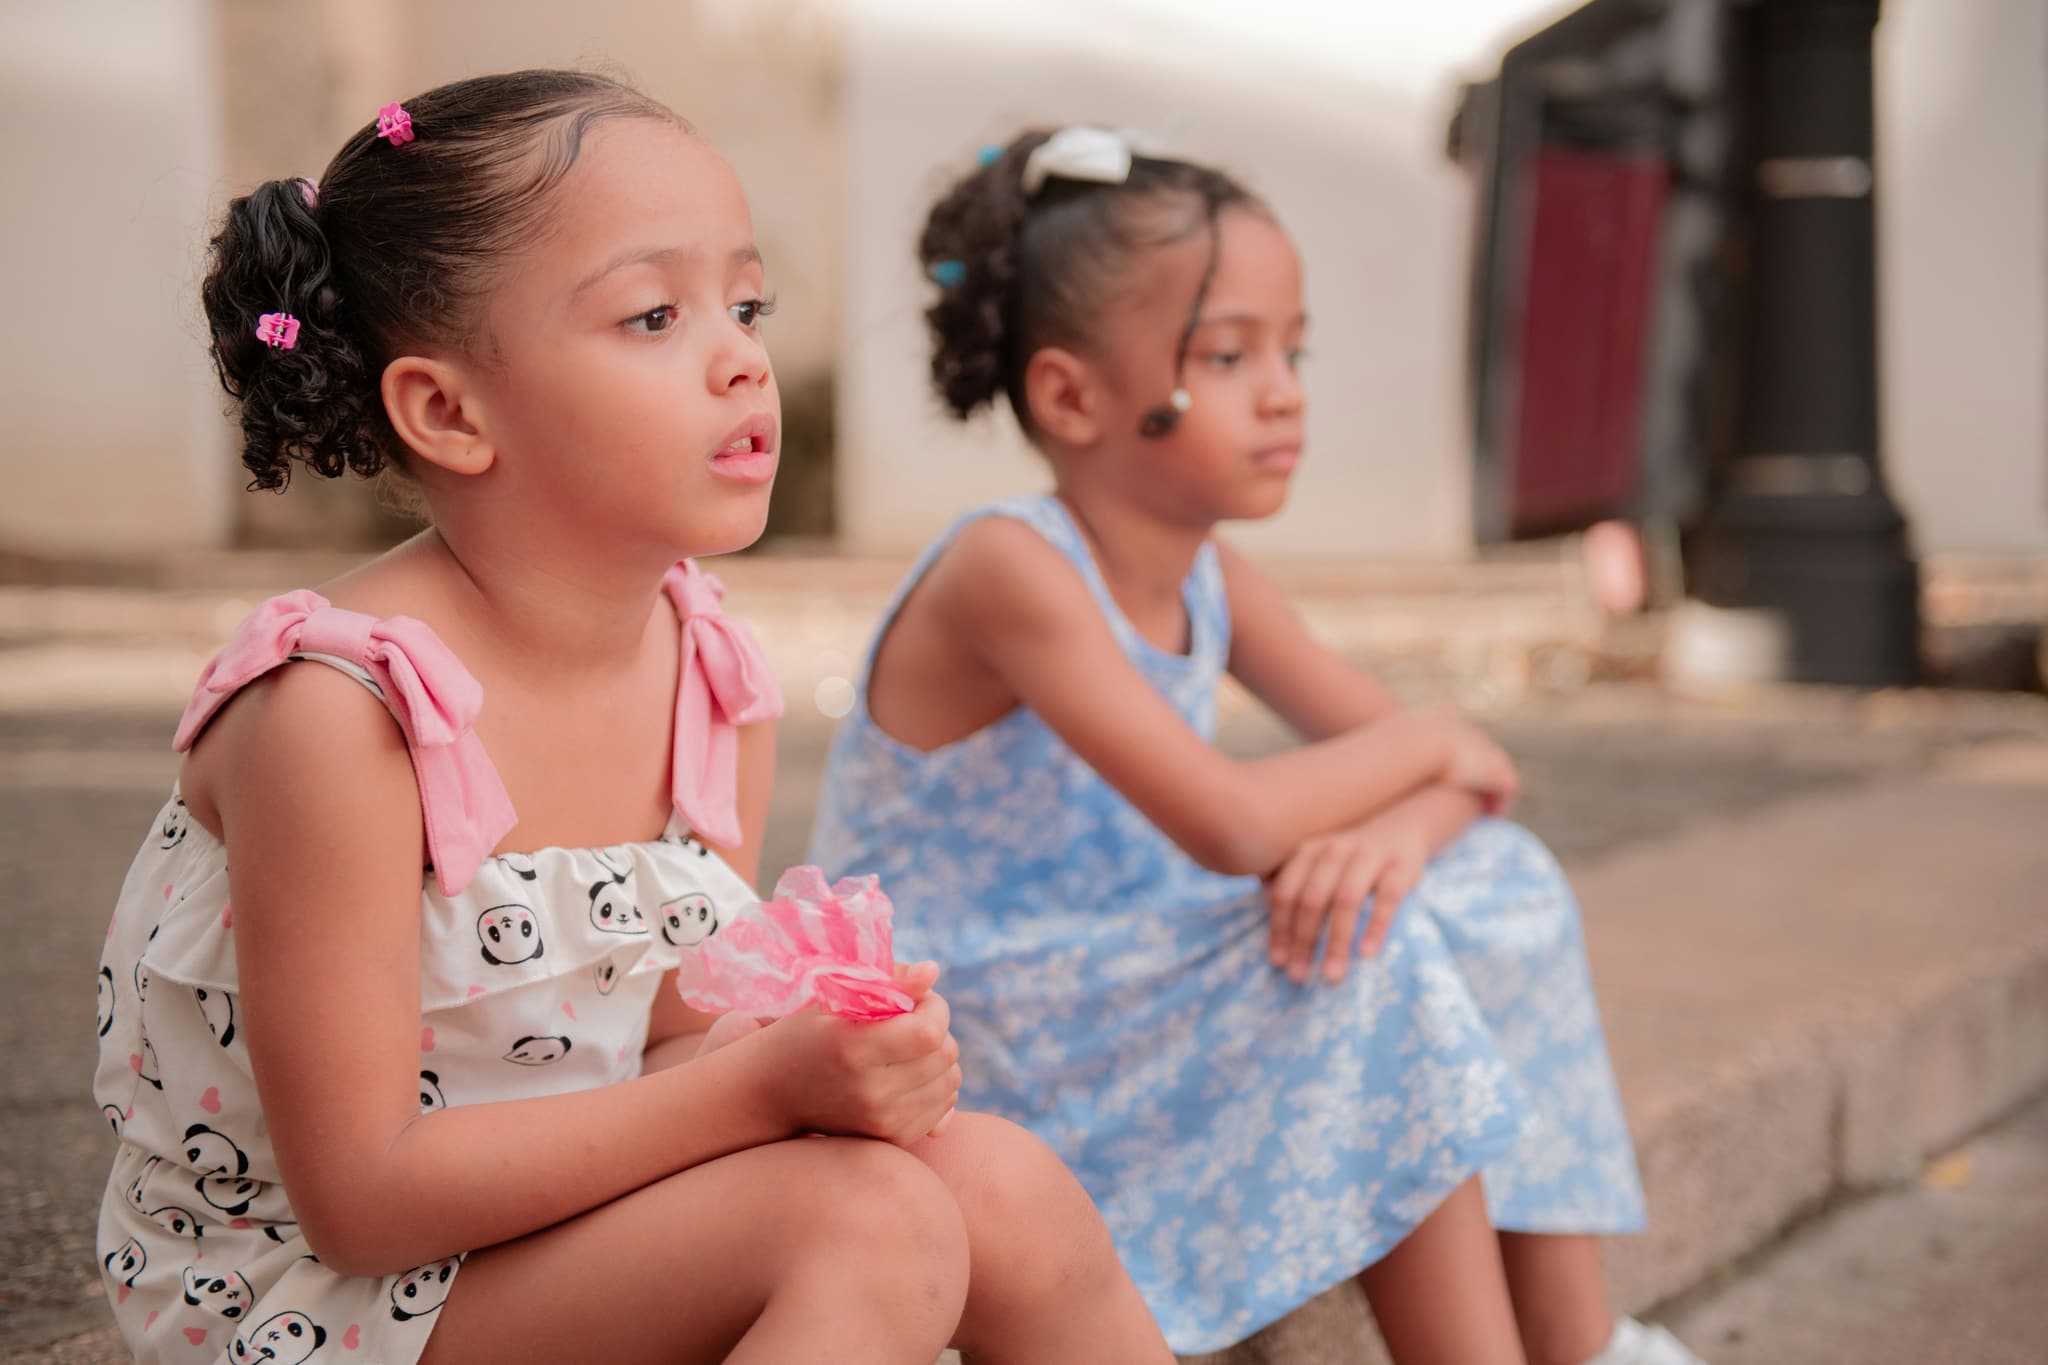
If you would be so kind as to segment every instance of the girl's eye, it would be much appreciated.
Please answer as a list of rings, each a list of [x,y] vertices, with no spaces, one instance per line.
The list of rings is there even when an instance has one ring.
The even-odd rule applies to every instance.
[[[776,306],[773,299],[752,299],[732,306],[728,311],[743,327],[755,328],[762,319],[773,314]]]
[[[676,323],[678,310],[672,303],[664,305],[627,319],[623,325],[643,335],[657,335],[672,329]]]
[[[1290,369],[1298,369],[1304,360],[1308,357],[1309,353],[1305,347],[1294,347],[1287,352],[1287,361]]]
[[[1204,357],[1208,363],[1218,368],[1226,371],[1234,368],[1242,358],[1242,352],[1217,352]]]

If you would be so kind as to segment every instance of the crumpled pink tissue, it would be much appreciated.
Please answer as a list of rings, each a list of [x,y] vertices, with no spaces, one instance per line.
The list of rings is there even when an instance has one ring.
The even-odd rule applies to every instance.
[[[742,910],[680,963],[677,981],[682,1000],[693,1008],[712,1013],[738,1012],[759,1017],[780,1017],[814,1005],[829,1013],[856,1019],[879,1019],[910,1011],[916,1002],[895,983],[891,924],[892,906],[875,877],[846,878],[828,887],[821,869],[807,866],[790,869],[778,882],[773,898]]]

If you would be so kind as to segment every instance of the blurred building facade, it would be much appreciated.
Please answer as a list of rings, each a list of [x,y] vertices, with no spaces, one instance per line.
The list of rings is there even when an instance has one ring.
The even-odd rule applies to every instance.
[[[1572,7],[1560,0],[1444,0],[1433,7],[1046,0],[1031,6],[934,0],[431,0],[306,0],[86,0],[0,11],[0,107],[8,115],[7,317],[4,454],[16,490],[0,504],[0,551],[124,559],[175,548],[369,534],[370,510],[360,491],[306,480],[286,499],[245,497],[203,346],[195,295],[208,223],[231,196],[270,176],[314,175],[343,136],[389,98],[465,75],[532,64],[612,68],[678,109],[730,157],[747,185],[781,310],[771,340],[791,408],[791,438],[832,450],[835,531],[848,548],[895,551],[921,544],[966,506],[1043,480],[1006,416],[957,428],[927,393],[920,312],[928,293],[910,251],[926,205],[981,147],[1033,122],[1092,121],[1143,127],[1240,175],[1273,204],[1303,250],[1312,318],[1310,452],[1289,511],[1244,538],[1274,552],[1456,556],[1471,548],[1463,356],[1471,188],[1443,155],[1443,124],[1458,76],[1482,73],[1515,35]],[[1922,550],[2048,551],[2048,9],[2035,0],[1887,0],[1879,33],[1880,310],[1885,462]]]

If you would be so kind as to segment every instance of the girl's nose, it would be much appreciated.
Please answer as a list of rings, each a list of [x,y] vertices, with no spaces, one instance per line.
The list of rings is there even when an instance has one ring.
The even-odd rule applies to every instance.
[[[741,334],[723,346],[711,369],[710,386],[715,393],[724,393],[739,389],[764,387],[768,381],[771,370],[766,350],[759,338],[749,334]]]
[[[1275,369],[1261,391],[1261,407],[1266,414],[1283,416],[1297,414],[1304,405],[1305,393],[1298,373],[1292,365],[1282,361]]]

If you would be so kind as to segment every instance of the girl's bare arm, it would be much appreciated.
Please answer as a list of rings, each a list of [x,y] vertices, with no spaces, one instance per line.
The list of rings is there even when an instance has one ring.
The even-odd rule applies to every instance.
[[[1068,745],[1196,861],[1214,870],[1236,874],[1269,873],[1310,835],[1359,820],[1427,784],[1444,779],[1483,780],[1472,745],[1461,751],[1455,730],[1435,717],[1407,714],[1274,756],[1242,762],[1226,756],[1193,731],[1127,660],[1076,569],[1034,530],[1007,518],[990,518],[968,527],[940,559],[905,609],[937,612],[940,624],[1050,726]]]
[[[409,760],[399,731],[356,683],[320,666],[281,669],[231,702],[202,741],[235,779],[214,795],[231,854],[233,928],[251,1064],[279,1165],[305,1235],[323,1261],[344,1274],[381,1275],[544,1228],[697,1163],[822,1125],[807,1111],[822,1088],[881,1075],[881,1059],[902,1063],[900,1090],[948,1067],[943,1018],[903,1016],[857,1035],[818,1018],[753,1035],[696,1062],[628,1082],[555,1096],[418,1112],[421,813]],[[930,1126],[921,1110],[901,1120]]]

